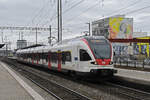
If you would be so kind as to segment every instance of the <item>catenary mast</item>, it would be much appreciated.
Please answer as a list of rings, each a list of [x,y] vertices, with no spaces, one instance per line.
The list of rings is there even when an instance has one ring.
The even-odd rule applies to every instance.
[[[58,3],[57,7],[58,13],[57,18],[58,16],[58,42],[62,41],[62,0],[58,0],[57,3]]]

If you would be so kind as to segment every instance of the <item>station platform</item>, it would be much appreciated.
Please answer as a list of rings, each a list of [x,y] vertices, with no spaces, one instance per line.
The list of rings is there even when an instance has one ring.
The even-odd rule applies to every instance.
[[[35,91],[25,82],[18,76],[17,75],[17,74],[10,69],[7,65],[2,62],[0,62],[0,100],[45,100],[44,98]]]
[[[142,84],[150,85],[150,72],[148,71],[142,71],[129,69],[121,68],[114,68],[119,71],[115,74],[115,76],[119,77],[123,79],[123,78],[130,81]]]

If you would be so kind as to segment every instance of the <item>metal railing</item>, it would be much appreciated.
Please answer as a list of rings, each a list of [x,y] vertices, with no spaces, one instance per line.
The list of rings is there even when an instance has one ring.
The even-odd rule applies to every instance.
[[[130,67],[136,67],[134,68],[139,67],[140,67],[144,69],[145,68],[150,68],[150,59],[148,58],[144,60],[131,60],[130,57],[125,58],[127,57],[115,57],[114,62],[115,67],[116,65]]]

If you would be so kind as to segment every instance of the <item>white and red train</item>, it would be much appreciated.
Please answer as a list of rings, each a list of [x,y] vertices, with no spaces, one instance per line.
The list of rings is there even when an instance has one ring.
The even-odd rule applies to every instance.
[[[67,72],[72,74],[85,75],[89,75],[94,76],[92,75],[99,76],[112,76],[116,71],[113,67],[113,54],[112,47],[109,41],[103,37],[99,36],[85,36],[76,38],[73,39],[65,40],[52,46],[43,46],[32,48],[22,49],[17,51],[17,59],[18,61],[31,64],[46,67],[51,70],[54,70]]]

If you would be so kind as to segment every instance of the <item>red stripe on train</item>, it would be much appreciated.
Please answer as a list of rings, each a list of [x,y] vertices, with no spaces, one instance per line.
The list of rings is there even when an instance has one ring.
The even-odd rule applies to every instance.
[[[88,47],[92,53],[94,57],[95,58],[98,65],[109,65],[111,61],[111,59],[103,59],[105,60],[101,59],[96,59],[96,58],[93,52],[88,43],[86,39],[82,39],[87,45]],[[111,58],[112,56],[112,47],[110,43],[111,53]]]
[[[39,55],[37,53],[37,64],[39,64],[39,60],[38,62],[39,58]]]
[[[58,71],[61,71],[61,53],[58,53]]]
[[[51,53],[49,53],[48,58],[48,68],[51,69]]]
[[[92,53],[95,59],[96,59],[96,58],[93,52],[88,43],[86,39],[82,39],[88,47]]]
[[[100,65],[109,65],[111,61],[111,59],[96,59],[97,64]]]

